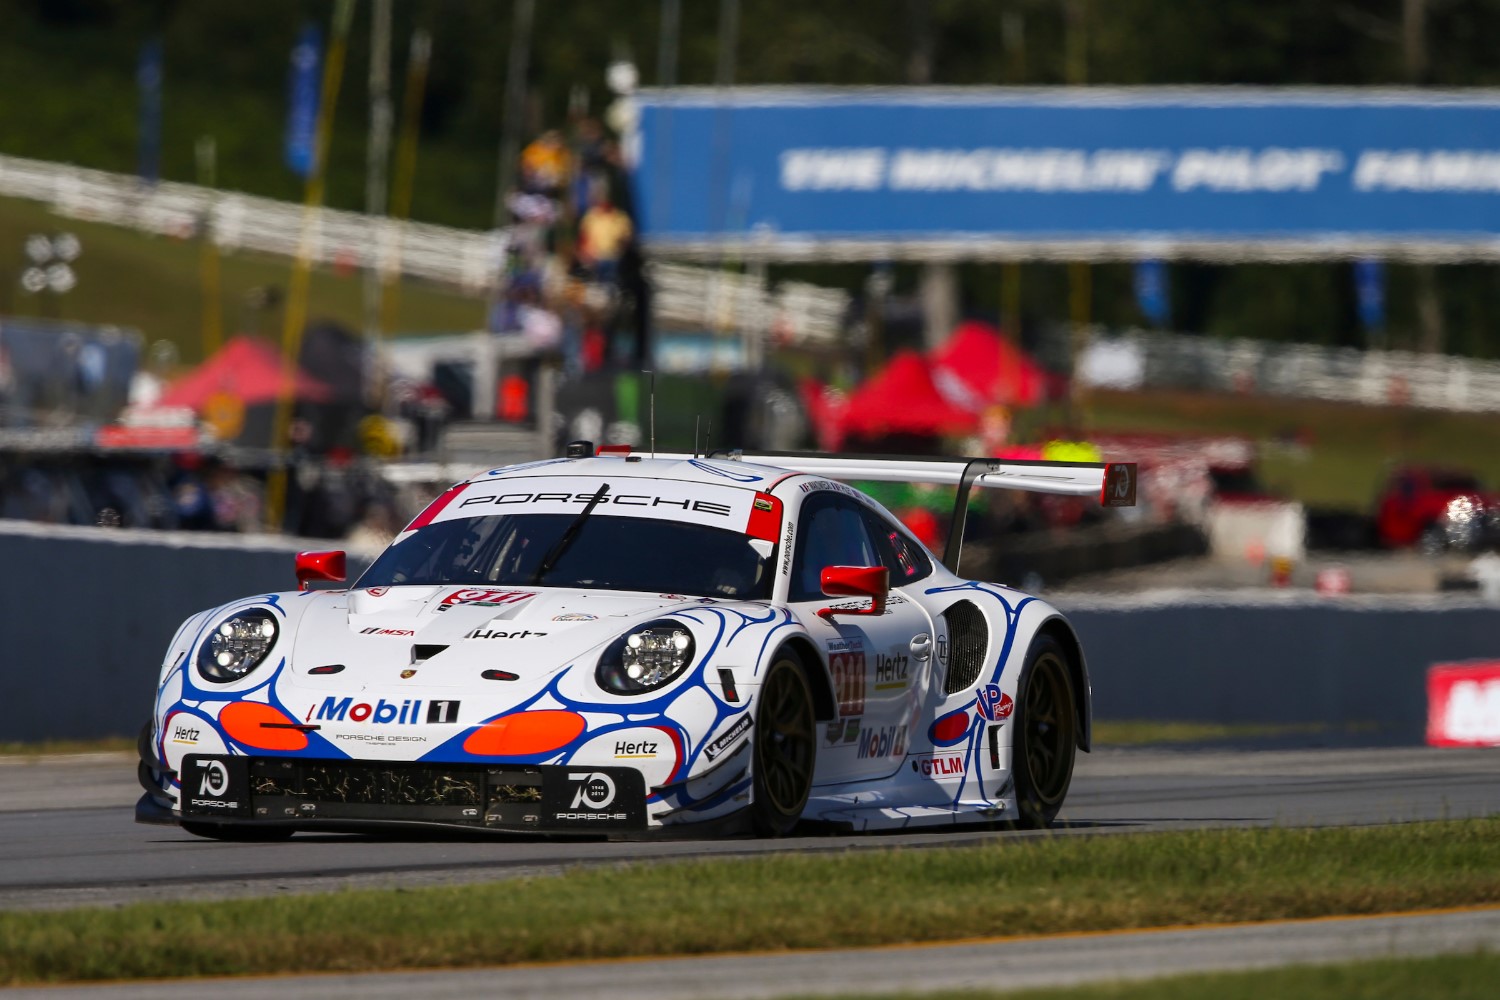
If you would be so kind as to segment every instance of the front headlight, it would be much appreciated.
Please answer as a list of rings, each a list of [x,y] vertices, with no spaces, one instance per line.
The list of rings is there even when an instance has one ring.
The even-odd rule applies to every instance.
[[[669,620],[658,620],[633,630],[611,643],[601,657],[597,673],[597,681],[604,690],[619,694],[639,694],[662,687],[680,675],[694,659],[694,644],[691,632],[682,623]]]
[[[197,660],[199,672],[207,680],[218,683],[229,683],[243,678],[262,662],[276,641],[278,629],[273,613],[262,609],[252,609],[237,613],[223,620],[209,635],[201,645]]]

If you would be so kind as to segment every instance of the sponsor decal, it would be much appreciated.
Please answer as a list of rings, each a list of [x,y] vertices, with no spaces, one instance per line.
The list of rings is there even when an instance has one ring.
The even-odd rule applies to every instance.
[[[904,756],[907,738],[907,726],[901,725],[867,729],[860,733],[857,756],[861,759],[869,759]]]
[[[856,717],[848,720],[844,734],[844,744],[851,744],[855,742],[859,736],[862,722],[861,718]]]
[[[445,596],[435,611],[442,612],[454,606],[476,604],[494,606],[519,603],[534,597],[535,592],[506,590],[482,589],[466,589],[453,592]]]
[[[863,650],[854,649],[846,651],[830,653],[829,665],[840,717],[862,715],[865,703],[866,659]]]
[[[867,599],[859,599],[829,605],[830,608],[837,610],[868,610],[869,606]],[[892,606],[906,603],[906,601],[897,594],[893,592],[887,596],[885,609],[881,615],[889,615],[893,614]]]
[[[518,639],[536,637],[545,637],[548,633],[528,630],[510,631],[487,629],[477,629],[465,634],[465,638],[472,639]]]
[[[400,674],[401,679],[409,679],[417,674],[416,669],[409,668],[407,669],[403,669]]]
[[[368,596],[377,598],[383,596],[388,592],[389,588],[383,586],[381,587],[377,587],[367,588],[365,592]]]
[[[568,781],[577,785],[568,810],[554,813],[553,819],[567,821],[621,821],[630,818],[626,812],[604,812],[614,802],[616,794],[615,783],[609,775],[601,772],[574,772],[567,774]]]
[[[597,620],[597,616],[592,614],[582,613],[567,613],[560,615],[554,616],[552,620],[559,622],[576,622]]]
[[[995,684],[988,684],[977,692],[977,702],[976,709],[980,717],[991,722],[1003,721],[1009,718],[1013,710],[1013,700]]]
[[[827,724],[825,734],[826,741],[829,746],[836,745],[841,739],[844,732],[846,720],[841,718]]]
[[[817,491],[833,491],[843,493],[850,496],[855,497],[868,503],[868,499],[859,491],[846,484],[834,481],[820,479],[802,483],[799,487],[802,493],[807,493]]]
[[[423,699],[403,699],[399,701],[388,701],[381,697],[373,705],[368,702],[354,702],[353,696],[341,698],[329,695],[320,704],[310,705],[304,721],[310,722],[315,718],[323,721],[407,725],[416,725],[421,715]],[[430,724],[456,723],[460,704],[457,699],[427,702],[426,722]]]
[[[332,735],[335,740],[377,745],[390,745],[423,744],[429,742],[427,737],[411,735],[374,732],[357,732],[355,733],[337,733]]]
[[[730,505],[692,497],[672,498],[649,494],[611,494],[599,501],[600,505],[688,511],[727,518],[732,512]],[[490,505],[502,507],[514,505],[589,503],[597,498],[595,493],[546,492],[518,492],[494,495],[480,495],[465,498],[459,505],[460,509],[475,505]]]
[[[924,777],[944,777],[966,774],[966,763],[963,754],[950,752],[916,755],[911,760],[912,770]]]
[[[361,634],[370,635],[393,636],[402,636],[407,637],[415,635],[415,631],[411,629],[397,629],[373,627],[361,629]]]
[[[630,759],[653,758],[657,757],[658,741],[616,741],[614,748],[614,757]]]
[[[946,667],[948,654],[948,639],[946,635],[939,635],[935,640],[937,660],[940,666]]]
[[[182,805],[184,814],[222,814],[245,815],[248,811],[246,763],[244,759],[206,757],[189,754],[183,761],[181,784],[183,795]]]
[[[185,725],[179,722],[175,722],[172,729],[171,740],[175,743],[190,745],[196,745],[200,737],[200,727]]]
[[[769,498],[757,497],[753,501],[753,509],[764,512],[770,512],[774,510],[774,505]]]
[[[1427,676],[1427,744],[1434,746],[1500,746],[1500,661],[1462,664],[1438,664],[1429,668]]]
[[[781,575],[789,575],[793,548],[792,544],[794,535],[794,524],[789,519],[786,524],[784,536],[782,542],[782,552]]]
[[[717,758],[726,750],[733,745],[751,728],[752,722],[751,717],[747,714],[741,716],[727,731],[705,746],[704,751],[706,757],[711,761]]]
[[[228,790],[229,780],[227,769],[221,761],[210,760],[204,766],[198,794],[210,796],[216,798],[222,798]]]
[[[875,662],[875,690],[888,690],[906,687],[908,680],[909,657],[905,654],[877,654]]]

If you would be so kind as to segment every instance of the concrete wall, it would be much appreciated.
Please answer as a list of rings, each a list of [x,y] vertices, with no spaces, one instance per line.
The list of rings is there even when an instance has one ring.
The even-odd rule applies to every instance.
[[[1206,721],[1226,723],[1327,726],[1319,740],[1417,744],[1424,740],[1426,703],[1425,673],[1431,663],[1476,658],[1500,659],[1500,607],[1460,597],[1316,597],[1306,594],[1179,594],[1131,599],[1061,599],[1056,602],[1075,625],[1089,660],[1095,718]]]
[[[323,541],[48,526],[0,520],[0,742],[134,735],[150,712],[160,662],[177,627],[189,615],[239,596],[295,588],[294,553],[300,549],[327,549],[338,544]],[[364,565],[351,557],[351,574]]]
[[[1433,662],[1500,656],[1500,608],[1466,597],[1400,598],[1353,597],[1320,599],[1304,593],[1206,595],[1197,591],[1132,598],[1059,597],[1056,602],[1077,626],[1090,662],[1096,718],[1327,725],[1334,737],[1352,725],[1378,727],[1366,736],[1384,741],[1420,743],[1425,726],[1425,669]],[[133,735],[149,713],[160,658],[178,624],[194,612],[249,593],[294,589],[293,553],[299,549],[333,547],[327,542],[45,526],[0,522],[0,742]],[[351,556],[351,577],[362,563]]]

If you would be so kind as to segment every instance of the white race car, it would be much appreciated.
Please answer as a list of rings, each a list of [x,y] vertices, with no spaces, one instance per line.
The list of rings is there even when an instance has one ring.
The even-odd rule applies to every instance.
[[[1004,586],[959,579],[885,509],[840,479],[949,483],[959,487],[946,564],[956,566],[970,486],[1097,496],[1111,507],[1134,503],[1135,466],[983,460],[864,459],[806,455],[724,457],[601,455],[576,442],[570,457],[486,471],[446,490],[401,533],[350,589],[305,590],[307,580],[343,580],[343,552],[298,555],[299,591],[252,596],[191,616],[175,634],[161,669],[153,717],[142,735],[138,821],[177,823],[195,835],[256,840],[311,830],[422,824],[509,834],[643,836],[676,830],[745,829],[775,837],[805,820],[856,830],[998,821],[1041,827],[1055,818],[1070,784],[1076,749],[1090,749],[1089,678],[1082,649],[1067,621],[1047,603]]]

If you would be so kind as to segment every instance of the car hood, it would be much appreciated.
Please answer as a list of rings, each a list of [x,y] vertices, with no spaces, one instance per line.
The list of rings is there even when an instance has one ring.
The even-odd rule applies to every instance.
[[[298,627],[289,666],[299,686],[343,690],[370,685],[381,685],[419,675],[422,687],[466,686],[477,682],[482,669],[502,669],[529,681],[562,669],[633,626],[674,611],[717,601],[681,596],[549,588],[444,586],[396,587],[321,593],[307,601]],[[340,664],[336,672],[310,672]]]

